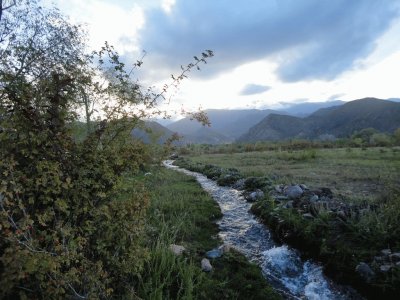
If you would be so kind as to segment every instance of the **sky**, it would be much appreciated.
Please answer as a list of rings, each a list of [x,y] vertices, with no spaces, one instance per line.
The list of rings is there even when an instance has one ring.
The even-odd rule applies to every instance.
[[[348,101],[366,97],[389,98],[400,98],[400,1],[394,0],[186,0],[44,0],[53,3],[74,22],[87,24],[89,45],[94,49],[98,49],[107,41],[115,47],[126,63],[133,63],[146,52],[141,69],[135,74],[144,86],[161,87],[171,79],[171,74],[179,75],[181,65],[185,66],[207,49],[212,50],[215,55],[198,71],[193,70],[174,94],[168,106],[170,110],[208,108],[280,108],[288,103],[342,100]]]

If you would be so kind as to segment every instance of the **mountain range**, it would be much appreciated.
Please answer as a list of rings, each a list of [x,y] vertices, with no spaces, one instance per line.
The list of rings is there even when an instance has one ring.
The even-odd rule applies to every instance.
[[[153,143],[158,144],[164,144],[167,140],[173,136],[174,132],[163,126],[157,122],[153,121],[144,121],[131,131],[131,134],[134,139],[138,139],[147,144]]]
[[[336,100],[332,100],[334,101],[314,102],[305,102],[293,104],[294,103],[286,103],[288,104],[283,103],[284,107],[281,109],[278,110],[285,113],[283,114],[286,114],[299,117],[306,117],[318,110],[324,108],[343,105],[346,101]]]
[[[387,100],[372,98],[365,98],[348,102],[338,100],[326,102],[300,103],[287,107],[283,111],[266,109],[262,110],[253,109],[245,110],[222,110],[212,109],[206,110],[211,126],[203,126],[198,122],[185,118],[167,125],[163,126],[153,121],[146,121],[143,126],[132,131],[133,136],[142,140],[147,143],[153,142],[162,144],[175,133],[182,137],[178,144],[196,143],[215,144],[238,142],[252,142],[264,140],[277,140],[293,138],[309,138],[307,139],[346,137],[358,130],[371,127],[383,132],[391,132],[400,127],[400,102],[398,98]]]
[[[249,131],[236,140],[239,142],[251,142],[269,140],[279,140],[293,138],[305,138],[314,139],[327,136],[336,137],[347,137],[356,131],[366,128],[374,128],[382,132],[392,133],[395,129],[400,128],[400,103],[396,102],[373,98],[365,98],[348,102],[342,105],[323,108],[304,118],[285,115],[272,114],[266,117],[260,122],[249,129]]]
[[[166,126],[168,129],[181,135],[186,143],[202,143],[213,144],[230,143],[234,141],[242,135],[247,132],[249,128],[260,122],[263,118],[272,113],[280,113],[279,111],[271,110],[259,110],[255,109],[243,110],[226,110],[210,109],[205,111],[212,126],[202,126],[199,122],[185,118],[175,122]]]

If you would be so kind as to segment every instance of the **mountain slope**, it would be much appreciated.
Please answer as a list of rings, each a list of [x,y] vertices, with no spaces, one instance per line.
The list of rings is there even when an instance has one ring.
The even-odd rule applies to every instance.
[[[147,144],[152,143],[161,144],[166,143],[167,139],[171,138],[174,132],[154,121],[144,121],[140,127],[134,128],[131,132],[131,134],[134,139],[138,139]]]
[[[400,127],[400,103],[373,98],[366,98],[348,102],[343,105],[321,109],[305,118],[291,117],[279,115],[271,115],[264,118],[261,122],[250,128],[248,132],[240,137],[237,141],[244,142],[251,142],[261,140],[275,140],[293,138],[316,138],[321,135],[328,134],[338,137],[345,137],[351,135],[354,131],[366,128],[371,127],[383,132],[391,132]]]
[[[167,126],[169,130],[176,132],[185,137],[185,139],[193,143],[209,143],[210,137],[213,144],[218,143],[228,143],[233,141],[246,132],[252,126],[256,124],[266,116],[271,113],[275,113],[278,111],[268,110],[259,110],[255,109],[245,110],[228,110],[210,109],[205,111],[210,121],[211,125],[210,127],[203,127],[199,122],[191,120],[187,118],[182,119]]]
[[[294,104],[289,104],[289,106],[283,108],[282,111],[286,114],[299,117],[306,117],[319,110],[320,109],[334,107],[342,105],[346,103],[345,101],[337,100],[333,101],[319,102],[306,102]]]

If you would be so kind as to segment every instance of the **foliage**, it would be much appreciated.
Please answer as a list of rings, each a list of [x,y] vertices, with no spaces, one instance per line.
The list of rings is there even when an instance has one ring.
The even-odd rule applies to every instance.
[[[400,128],[397,128],[394,133],[394,138],[396,145],[400,145]]]
[[[150,89],[143,93],[113,48],[107,44],[99,51],[87,55],[85,41],[85,32],[81,26],[71,24],[55,9],[45,9],[35,0],[20,0],[14,5],[3,11],[0,26],[0,247],[0,299],[76,298],[83,299],[136,298],[135,284],[148,256],[143,240],[145,212],[148,206],[147,192],[139,184],[129,188],[120,186],[124,174],[135,174],[151,161],[147,147],[128,138],[131,131],[139,119],[150,114],[149,110],[157,105],[157,100],[164,97],[168,85],[158,94]],[[173,79],[172,85],[178,84],[191,69],[213,54],[208,50],[195,63],[183,68],[181,75]],[[86,123],[84,132],[78,119],[82,113]],[[132,67],[140,66],[140,61]]]
[[[53,298],[71,297],[85,298],[89,297],[106,298],[112,295],[132,295],[130,288],[131,274],[141,270],[146,254],[140,242],[147,199],[143,192],[130,194],[126,200],[118,201],[114,200],[120,175],[124,172],[137,170],[138,162],[145,161],[143,146],[129,142],[124,142],[105,126],[99,128],[79,144],[72,140],[68,124],[74,119],[74,102],[81,84],[84,54],[83,36],[80,28],[67,23],[57,11],[42,9],[33,1],[25,5],[18,6],[5,17],[3,26],[15,26],[8,36],[6,47],[2,47],[0,76],[1,82],[1,147],[0,158],[1,188],[0,216],[1,238],[0,250],[1,260],[1,298],[37,298],[43,295]],[[121,128],[119,120],[112,121],[110,116],[109,125]]]

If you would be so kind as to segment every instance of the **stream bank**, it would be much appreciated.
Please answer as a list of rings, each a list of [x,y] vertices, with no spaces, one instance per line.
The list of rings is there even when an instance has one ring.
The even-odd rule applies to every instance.
[[[165,166],[195,177],[201,185],[217,202],[220,206],[223,215],[222,219],[218,222],[220,230],[220,236],[223,240],[245,255],[249,260],[258,264],[261,268],[266,279],[277,289],[289,299],[354,299],[361,298],[351,289],[337,285],[323,275],[321,266],[310,261],[303,261],[297,251],[285,245],[276,244],[273,239],[270,231],[249,212],[251,204],[245,200],[239,191],[229,187],[220,186],[214,181],[201,174],[193,172],[173,166],[171,161],[165,161]]]
[[[242,193],[247,196],[257,189],[263,193],[261,198],[255,200],[252,210],[263,222],[271,228],[273,238],[280,243],[286,243],[300,250],[303,258],[312,258],[323,263],[324,270],[330,277],[343,284],[351,285],[369,299],[377,299],[383,296],[387,299],[397,299],[400,287],[400,267],[397,258],[399,236],[396,227],[390,231],[387,227],[396,224],[397,216],[400,207],[396,207],[396,192],[387,195],[382,205],[354,205],[332,196],[329,188],[322,188],[318,203],[310,203],[316,194],[304,193],[307,197],[299,198],[294,201],[285,196],[276,194],[276,190],[283,188],[279,183],[279,178],[263,177],[244,178],[239,171],[233,168],[222,168],[211,164],[194,163],[187,159],[180,158],[175,162],[180,166],[193,171],[205,174],[209,178],[214,180],[220,185],[228,186],[243,190]],[[316,210],[316,204],[319,206],[327,201],[328,209]]]

